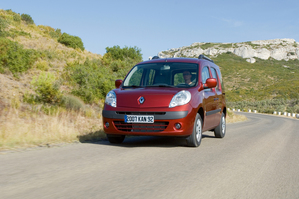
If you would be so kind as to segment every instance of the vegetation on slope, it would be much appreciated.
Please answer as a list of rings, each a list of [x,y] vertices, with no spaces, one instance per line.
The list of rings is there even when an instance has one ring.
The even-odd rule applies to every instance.
[[[271,59],[269,60],[263,60],[259,59],[253,64],[247,62],[246,60],[231,53],[227,53],[218,56],[213,59],[221,68],[223,78],[225,82],[226,95],[229,107],[243,109],[252,109],[260,111],[258,112],[271,113],[274,111],[299,113],[299,60],[279,61]]]
[[[97,139],[104,136],[101,125],[101,112],[102,102],[107,92],[114,88],[114,79],[123,78],[131,67],[142,60],[141,50],[136,47],[129,47],[121,48],[117,46],[106,48],[107,52],[104,56],[91,53],[85,50],[81,38],[67,34],[48,26],[36,25],[30,15],[16,13],[10,10],[0,10],[0,131],[0,149],[12,148],[20,146],[46,145],[59,142],[72,142],[76,140],[83,141]]]

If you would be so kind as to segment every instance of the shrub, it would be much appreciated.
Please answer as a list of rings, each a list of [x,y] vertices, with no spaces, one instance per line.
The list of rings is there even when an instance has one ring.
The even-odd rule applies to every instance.
[[[28,49],[24,49],[23,46],[17,43],[5,38],[0,38],[0,72],[3,72],[5,68],[7,68],[12,72],[15,77],[18,77],[18,74],[26,71],[32,67],[37,58],[35,50]]]
[[[66,33],[64,33],[59,37],[58,42],[64,44],[66,46],[74,48],[74,49],[79,48],[83,51],[84,49],[83,43],[80,37],[76,36],[73,36]]]
[[[64,73],[64,77],[74,85],[73,89],[71,93],[79,97],[88,103],[97,102],[101,99],[105,98],[106,94],[113,88],[115,78],[113,74],[110,69],[105,67],[101,66],[100,62],[96,60],[91,61],[87,59],[84,64],[74,63],[68,65],[65,69]]]
[[[0,15],[0,36],[4,36],[3,33],[4,33],[6,28],[8,27],[8,23],[7,20],[6,20],[2,17]]]
[[[37,61],[35,67],[40,70],[45,71],[49,70],[49,65],[47,61],[43,60],[39,60],[38,63]]]
[[[110,54],[111,58],[115,60],[119,60],[123,61],[127,58],[130,58],[136,60],[141,61],[142,59],[141,49],[137,48],[136,46],[134,47],[129,47],[119,48],[121,47],[117,45],[117,46],[110,47],[106,47],[106,53],[109,54]]]
[[[21,17],[22,21],[26,22],[28,24],[34,24],[34,22],[31,16],[27,14],[21,14]]]
[[[20,22],[21,20],[21,16],[18,14],[14,14],[13,16],[13,20],[17,22]]]
[[[36,101],[38,102],[50,104],[59,104],[61,101],[62,94],[59,89],[60,86],[57,80],[57,79],[53,73],[50,73],[42,72],[38,77],[34,77],[31,83],[34,87],[34,91],[36,92]]]
[[[38,28],[46,34],[48,34],[50,37],[55,38],[59,38],[61,35],[61,29],[55,29],[49,26],[39,25],[38,24]]]
[[[61,29],[57,29],[54,31],[50,31],[49,34],[52,38],[59,38],[61,35]]]
[[[64,95],[62,98],[62,100],[61,105],[63,106],[67,109],[72,110],[79,111],[84,109],[84,102],[77,97],[72,95]]]

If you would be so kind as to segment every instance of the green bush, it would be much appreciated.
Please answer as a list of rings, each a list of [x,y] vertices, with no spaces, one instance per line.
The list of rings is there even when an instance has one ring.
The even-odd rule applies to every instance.
[[[37,102],[49,104],[54,104],[52,105],[58,104],[61,102],[62,94],[59,89],[60,87],[60,85],[56,77],[53,73],[49,73],[43,72],[37,77],[34,77],[31,83],[33,85],[35,93],[36,93],[36,98],[35,96],[36,102]]]
[[[19,74],[24,72],[31,68],[36,60],[37,60],[37,54],[35,50],[28,49],[24,49],[23,46],[17,43],[5,38],[0,38],[0,73],[3,73],[4,69],[8,69],[13,73],[16,78]]]
[[[129,47],[119,48],[121,47],[117,45],[117,46],[110,47],[106,47],[106,53],[109,54],[110,54],[111,58],[115,60],[119,60],[123,61],[127,58],[128,58],[141,61],[142,59],[141,49],[137,48],[136,46],[134,47]]]
[[[84,50],[84,46],[82,41],[81,38],[77,36],[73,36],[66,33],[64,33],[58,38],[58,42],[64,44],[66,46],[74,48],[74,49],[79,48],[83,51]]]
[[[72,83],[74,87],[71,93],[79,97],[88,103],[96,102],[99,100],[104,98],[106,94],[113,88],[115,78],[112,72],[108,69],[100,66],[102,65],[96,60],[92,61],[86,60],[84,64],[75,63],[73,64],[69,64],[65,69],[64,75],[66,79]]]
[[[48,35],[49,34],[52,38],[59,38],[61,35],[61,29],[57,29],[54,31],[49,31]]]
[[[13,20],[16,22],[20,22],[21,20],[21,16],[20,15],[15,13],[13,16]]]
[[[47,34],[51,37],[54,38],[58,38],[62,35],[61,33],[61,29],[55,29],[49,26],[39,25],[38,24],[38,28],[46,34]]]
[[[71,95],[64,95],[62,98],[62,100],[61,105],[65,107],[65,108],[69,110],[73,110],[77,111],[84,110],[84,102],[82,100],[75,96]]]
[[[34,22],[31,16],[27,14],[21,14],[21,17],[22,21],[26,22],[28,24],[34,24]]]
[[[6,28],[8,27],[9,23],[8,24],[7,20],[0,16],[0,36],[5,36],[4,33]]]

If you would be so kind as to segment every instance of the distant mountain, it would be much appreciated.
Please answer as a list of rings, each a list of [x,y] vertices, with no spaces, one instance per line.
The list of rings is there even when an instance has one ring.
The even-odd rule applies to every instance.
[[[196,57],[200,54],[203,54],[215,57],[221,54],[229,52],[246,59],[247,62],[254,63],[256,62],[256,58],[267,60],[270,58],[277,60],[292,60],[299,59],[299,43],[292,39],[274,39],[272,40],[261,40],[248,42],[236,43],[194,43],[189,46],[186,46],[178,48],[173,48],[169,50],[163,51],[158,53],[158,57]]]
[[[299,100],[299,43],[292,39],[275,39],[271,40],[261,40],[248,42],[234,43],[194,43],[189,46],[174,48],[164,51],[158,53],[158,56],[163,58],[170,57],[190,57],[197,58],[200,54],[204,54],[213,59],[216,64],[220,66],[226,91],[227,100],[230,102],[238,102],[242,101],[255,102],[263,100],[275,100]],[[298,108],[297,112],[299,112],[299,104]]]

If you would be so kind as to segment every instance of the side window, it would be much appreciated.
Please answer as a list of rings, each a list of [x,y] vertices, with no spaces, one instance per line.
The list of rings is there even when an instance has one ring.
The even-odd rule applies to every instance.
[[[216,69],[215,68],[211,68],[211,70],[213,78],[214,78],[218,81],[217,82],[216,90],[219,90],[219,85],[218,87],[219,83],[218,80],[219,82],[217,75]]]
[[[221,88],[222,90],[224,87],[222,77],[220,70],[221,69],[217,69],[218,75],[220,80]]]
[[[202,83],[205,84],[207,79],[210,78],[210,75],[208,67],[204,67],[202,71]],[[205,91],[211,91],[211,89],[205,89]]]
[[[203,84],[206,83],[206,80],[211,77],[210,76],[210,75],[208,67],[204,67],[202,71],[202,82]]]

